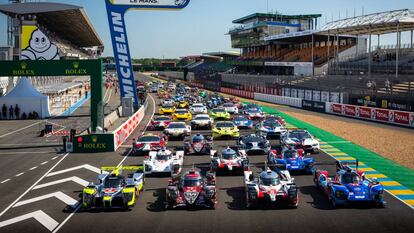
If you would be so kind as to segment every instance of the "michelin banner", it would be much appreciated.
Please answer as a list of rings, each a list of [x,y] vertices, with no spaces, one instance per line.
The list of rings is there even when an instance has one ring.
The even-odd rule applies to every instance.
[[[120,86],[121,97],[129,97],[133,99],[135,107],[138,107],[139,102],[136,90],[135,81],[133,73],[133,68],[131,60],[129,45],[127,35],[125,23],[125,13],[129,10],[149,10],[153,9],[174,10],[182,9],[189,4],[190,0],[106,0],[106,6],[114,55],[117,69],[117,74]]]
[[[58,60],[60,59],[59,55],[59,51],[56,45],[51,42],[50,40],[41,29],[34,25],[22,25],[21,45],[22,49],[21,53],[20,60]]]

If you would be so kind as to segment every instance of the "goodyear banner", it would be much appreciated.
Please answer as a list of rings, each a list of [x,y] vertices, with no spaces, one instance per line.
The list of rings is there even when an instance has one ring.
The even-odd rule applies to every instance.
[[[111,36],[114,55],[117,69],[117,73],[120,86],[121,97],[129,97],[133,98],[134,104],[137,107],[139,102],[136,90],[131,59],[124,17],[126,12],[129,10],[146,10],[151,9],[174,10],[179,10],[184,8],[189,4],[190,0],[106,0],[106,6]]]
[[[22,25],[21,44],[22,49],[21,53],[20,60],[60,60],[58,47],[55,45],[41,29],[34,25]]]

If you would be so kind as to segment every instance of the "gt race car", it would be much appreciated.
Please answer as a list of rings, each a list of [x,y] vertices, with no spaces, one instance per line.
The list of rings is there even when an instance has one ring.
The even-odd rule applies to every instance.
[[[303,149],[296,149],[289,147],[284,147],[279,155],[276,150],[270,151],[268,155],[268,162],[271,164],[279,165],[285,169],[289,171],[303,171],[310,174],[313,172],[313,168],[315,159],[311,157],[306,157],[305,153],[304,153]]]
[[[171,208],[183,207],[192,208],[201,207],[215,209],[217,204],[216,178],[214,173],[207,172],[205,177],[202,176],[200,172],[196,171],[195,169],[191,169],[191,170],[182,175],[178,180],[170,180],[168,185],[166,189],[166,198],[165,207],[166,209]]]
[[[172,120],[171,117],[167,116],[154,116],[154,117],[151,121],[148,127],[150,129],[148,130],[153,130],[164,129],[170,124]]]
[[[194,129],[200,128],[204,128],[211,129],[212,125],[214,121],[208,114],[199,114],[194,117],[191,122],[191,127]]]
[[[190,110],[184,109],[177,109],[172,116],[173,118],[173,120],[178,121],[190,121],[192,120],[192,116],[191,112],[188,111]]]
[[[210,166],[212,171],[217,172],[227,171],[232,172],[241,172],[245,170],[249,164],[249,161],[246,154],[244,150],[239,150],[238,148],[234,148],[226,147],[228,148],[222,150],[220,154],[215,151],[211,150],[211,162]]]
[[[174,154],[169,150],[164,148],[157,151],[151,151],[148,157],[145,158],[143,162],[144,166],[144,175],[154,174],[167,173],[173,176],[178,175],[181,171],[181,166],[183,165],[184,155],[184,151],[178,151]]]
[[[176,110],[175,106],[167,104],[162,106],[161,106],[159,110],[159,114],[163,115],[166,114],[173,114]]]
[[[245,128],[249,128],[249,129],[253,128],[253,122],[250,118],[245,116],[239,115],[240,116],[235,116],[233,119],[233,123],[240,129]]]
[[[261,121],[260,123],[256,124],[256,132],[258,132],[264,135],[269,138],[275,138],[280,137],[281,134],[286,133],[286,128],[277,121]]]
[[[197,103],[193,104],[190,108],[191,113],[194,114],[207,114],[207,107],[203,105],[205,104],[200,103]]]
[[[169,124],[167,128],[164,129],[164,134],[171,138],[178,137],[182,137],[189,136],[191,133],[191,126],[186,125],[186,123],[184,122],[173,122]]]
[[[220,121],[222,122],[217,122],[212,129],[212,135],[213,139],[220,138],[236,138],[240,136],[240,134],[239,129],[235,126],[233,122],[229,121]]]
[[[231,116],[230,117],[230,113],[228,113],[225,109],[219,108],[215,108],[210,111],[210,116],[215,120],[230,120]]]
[[[265,116],[263,112],[259,109],[255,109],[251,108],[252,109],[249,109],[245,111],[245,115],[249,117],[250,119],[255,120],[260,120],[264,118]]]
[[[205,154],[210,155],[211,151],[213,148],[213,142],[212,138],[208,136],[206,137],[201,134],[197,134],[195,135],[189,139],[190,138],[186,138],[184,141],[184,152],[187,154]]]
[[[138,140],[133,140],[133,142],[131,154],[134,155],[139,155],[148,153],[150,151],[158,150],[166,146],[168,141],[168,138],[164,135],[148,134],[144,134],[144,135],[138,138]]]
[[[319,141],[312,136],[307,130],[301,129],[297,129],[293,130],[289,130],[284,133],[281,134],[280,138],[281,144],[288,146],[293,147],[300,149],[301,148],[305,150],[306,153],[311,152],[318,153],[320,149],[320,145]]]
[[[230,102],[226,103],[224,103],[223,106],[224,110],[231,114],[238,114],[239,112],[238,108],[234,103]]]
[[[101,168],[101,173],[98,177],[98,184],[91,183],[85,188],[83,189],[82,196],[82,209],[105,208],[119,208],[128,209],[135,205],[135,200],[143,189],[144,179],[143,166],[107,166]],[[131,178],[127,176],[122,175],[122,173],[127,171],[133,171]]]

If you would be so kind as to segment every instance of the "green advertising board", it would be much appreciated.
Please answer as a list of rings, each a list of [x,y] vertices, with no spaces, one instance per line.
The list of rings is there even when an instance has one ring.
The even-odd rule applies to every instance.
[[[73,152],[78,153],[95,153],[106,152],[115,151],[114,142],[114,134],[88,134],[90,135],[86,135],[76,136],[73,141]]]

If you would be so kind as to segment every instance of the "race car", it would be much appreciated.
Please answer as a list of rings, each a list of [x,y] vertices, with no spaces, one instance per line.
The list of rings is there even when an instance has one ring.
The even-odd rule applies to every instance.
[[[285,169],[291,171],[303,171],[307,173],[312,173],[313,168],[315,160],[314,158],[310,157],[306,157],[305,153],[304,153],[303,149],[296,149],[289,147],[284,147],[281,152],[280,154],[275,150],[270,151],[268,155],[268,162],[271,164],[281,165]]]
[[[205,177],[202,176],[200,172],[193,169],[182,175],[179,179],[174,180],[170,180],[167,188],[166,189],[166,196],[165,209],[183,207],[199,207],[210,208],[215,209],[217,204],[216,186],[215,185],[216,179],[214,173],[207,172]]]
[[[268,122],[277,122],[281,124],[283,126],[285,126],[286,123],[284,119],[281,117],[277,115],[266,115],[263,120],[263,121]]]
[[[237,141],[237,145],[242,149],[246,151],[247,154],[257,154],[261,153],[268,154],[271,148],[270,142],[265,138],[267,137],[259,134],[251,134],[249,135],[241,136]]]
[[[222,150],[220,154],[216,153],[218,152],[213,150],[211,152],[211,162],[210,166],[212,171],[217,172],[223,171],[236,172],[241,172],[245,169],[246,169],[249,163],[247,156],[245,151],[234,148],[227,147],[227,148]]]
[[[232,138],[236,138],[240,136],[239,129],[235,126],[233,122],[229,121],[220,121],[222,122],[217,122],[212,129],[212,136],[214,139],[219,138],[223,138],[227,137]]]
[[[83,189],[82,196],[82,203],[81,207],[84,209],[103,208],[114,208],[119,207],[125,209],[135,206],[135,200],[143,189],[144,179],[143,166],[129,166],[109,167],[101,167],[101,173],[98,177],[98,184],[91,183]],[[126,176],[122,175],[122,173],[127,171],[133,171],[130,179]]]
[[[187,123],[184,122],[173,122],[169,124],[167,128],[164,129],[164,134],[171,138],[176,137],[182,137],[189,136],[191,133],[191,127],[185,124]]]
[[[194,117],[191,122],[191,126],[193,129],[200,128],[204,128],[211,129],[213,122],[214,122],[212,118],[210,118],[210,116],[206,114],[199,114]]]
[[[177,176],[181,171],[183,163],[184,155],[184,151],[178,151],[174,154],[169,150],[164,148],[157,151],[151,151],[148,157],[144,159],[143,163],[144,165],[144,175],[154,174],[167,173],[173,176]]]
[[[178,121],[190,121],[192,120],[192,116],[191,112],[190,112],[186,109],[177,109],[173,114],[172,116],[173,120]]]
[[[258,119],[260,120],[264,118],[265,116],[263,112],[259,109],[251,109],[253,108],[249,109],[245,111],[245,115],[249,117],[250,119],[254,120]]]
[[[264,135],[269,138],[281,137],[279,136],[287,131],[286,128],[277,121],[261,121],[260,123],[256,124],[256,132]]]
[[[262,111],[261,107],[258,105],[254,103],[251,103],[244,105],[243,109],[243,113],[246,114],[247,111],[250,110],[257,110]]]
[[[213,147],[213,142],[212,138],[208,136],[206,137],[201,134],[197,134],[190,138],[186,138],[184,141],[184,152],[187,154],[205,154],[210,155],[210,153]]]
[[[223,106],[224,110],[229,113],[232,114],[238,114],[239,112],[238,108],[234,103],[230,102],[226,103],[224,103]]]
[[[215,120],[230,120],[231,116],[230,117],[230,113],[228,113],[225,109],[221,108],[215,108],[210,111],[210,116]]]
[[[178,108],[188,108],[189,106],[189,105],[188,101],[184,100],[182,100],[176,103]]]
[[[249,128],[249,129],[253,128],[253,122],[250,118],[245,116],[239,115],[240,116],[235,116],[233,119],[233,123],[240,129],[245,128]]]
[[[205,91],[200,91],[199,94],[200,97],[205,98],[207,97],[207,92]]]
[[[159,114],[163,115],[166,114],[173,114],[176,110],[175,106],[171,105],[167,105],[169,104],[161,106],[159,110]]]
[[[148,153],[149,151],[158,150],[166,146],[168,141],[168,138],[164,135],[148,134],[144,134],[144,135],[138,138],[138,140],[133,139],[133,143],[131,153],[131,155],[139,155]]]
[[[182,95],[175,95],[171,98],[176,102],[178,102],[184,100],[184,96]]]
[[[207,114],[207,107],[203,105],[205,104],[200,103],[197,103],[193,104],[190,108],[191,113],[194,114]]]
[[[171,122],[172,121],[170,117],[168,116],[154,116],[154,117],[149,124],[148,129],[149,127],[149,130],[165,129]]]
[[[383,197],[384,191],[384,187],[376,179],[370,180],[366,179],[363,171],[358,170],[358,161],[343,163],[336,161],[337,173],[333,179],[329,177],[328,171],[324,170],[314,170],[314,181],[317,187],[321,189],[328,197],[333,207],[337,207],[346,205],[350,203],[372,203],[382,208],[386,204]],[[350,166],[355,164],[355,170]]]
[[[299,202],[298,193],[298,188],[294,182],[294,178],[291,177],[289,171],[276,169],[272,170],[265,164],[265,169],[259,174],[258,178],[255,178],[252,171],[248,169],[244,171],[244,177],[245,189],[247,204],[247,208],[251,208],[256,207],[261,203],[266,204],[273,206],[281,205],[285,205],[292,208],[297,208]]]
[[[307,130],[303,129],[296,129],[294,130],[289,130],[284,133],[281,134],[280,137],[281,144],[292,147],[296,148],[300,148],[304,149],[306,153],[311,152],[318,153],[320,149],[320,145],[319,141],[312,136]]]
[[[164,105],[172,106],[176,103],[175,102],[173,99],[167,98],[169,99],[165,99],[160,102],[160,106],[166,106]]]

